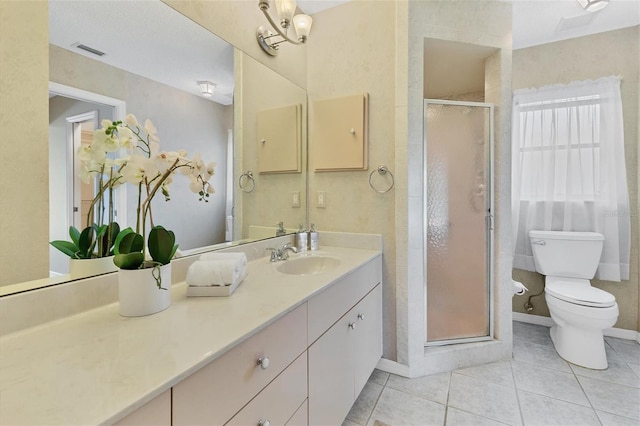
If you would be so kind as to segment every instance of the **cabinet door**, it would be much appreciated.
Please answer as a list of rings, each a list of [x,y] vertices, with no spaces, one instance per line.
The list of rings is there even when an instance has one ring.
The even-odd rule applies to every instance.
[[[348,324],[356,322],[346,314],[308,349],[309,381],[309,425],[338,425],[342,423],[354,401],[354,388],[352,358],[352,346],[351,341],[354,337],[355,329],[350,328]]]
[[[167,390],[162,394],[150,401],[140,408],[114,424],[120,426],[140,426],[147,425],[152,426],[171,425],[171,391]]]
[[[369,377],[375,368],[382,355],[382,294],[381,285],[377,285],[352,311],[356,319],[356,326],[354,340],[354,375],[355,397],[357,397],[366,383]]]
[[[306,400],[299,408],[296,412],[289,420],[286,424],[286,426],[309,426],[308,419],[308,401]]]

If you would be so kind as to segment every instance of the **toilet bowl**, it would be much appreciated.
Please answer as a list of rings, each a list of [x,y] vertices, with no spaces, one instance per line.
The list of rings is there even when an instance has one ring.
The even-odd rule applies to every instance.
[[[603,330],[612,326],[616,323],[619,313],[618,306],[611,294],[590,286],[589,280],[572,280],[568,282],[566,278],[546,277],[545,282],[545,297],[554,325],[551,329],[550,333],[555,349],[562,358],[574,364],[593,369],[604,369],[608,368],[603,335]]]
[[[615,297],[609,293],[591,286],[590,280],[595,275],[602,250],[603,238],[601,234],[585,232],[530,231],[529,235],[537,271],[545,276],[545,297],[553,323],[550,333],[555,349],[563,359],[577,365],[593,369],[607,369],[607,362],[603,334],[603,330],[616,324],[619,312]]]

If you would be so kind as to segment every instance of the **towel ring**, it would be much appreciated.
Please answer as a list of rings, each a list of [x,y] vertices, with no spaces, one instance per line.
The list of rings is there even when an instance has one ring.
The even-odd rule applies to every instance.
[[[372,189],[378,193],[383,194],[388,192],[394,187],[395,183],[394,176],[390,170],[384,165],[380,165],[370,173],[369,178],[369,184]],[[372,183],[372,179],[373,175],[377,171],[381,175],[389,174],[391,178],[391,184],[387,189],[383,190],[376,189]]]
[[[240,175],[239,179],[238,184],[241,190],[246,193],[252,193],[255,188],[255,182],[252,171],[248,171]]]

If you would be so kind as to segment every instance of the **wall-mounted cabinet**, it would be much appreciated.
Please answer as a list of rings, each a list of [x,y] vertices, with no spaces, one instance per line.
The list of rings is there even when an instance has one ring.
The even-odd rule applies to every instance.
[[[312,102],[312,113],[310,142],[312,147],[310,159],[316,172],[329,171],[366,170],[368,166],[368,93],[351,96]]]

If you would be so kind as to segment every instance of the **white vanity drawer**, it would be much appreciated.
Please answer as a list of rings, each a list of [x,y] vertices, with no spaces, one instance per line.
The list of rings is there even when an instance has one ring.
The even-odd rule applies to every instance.
[[[307,349],[307,305],[303,304],[299,307],[263,330],[235,347],[222,356],[173,387],[173,425],[220,425],[226,422],[302,353]],[[262,358],[268,358],[268,364],[260,366],[257,361]]]
[[[306,352],[299,357],[237,414],[226,424],[240,426],[259,425],[261,420],[265,425],[268,420],[270,425],[284,425],[294,414],[300,406],[307,398],[307,358]]]
[[[314,342],[373,288],[381,282],[382,272],[381,256],[378,256],[369,262],[342,278],[336,283],[308,301],[308,309],[309,317],[308,332],[309,346]]]

